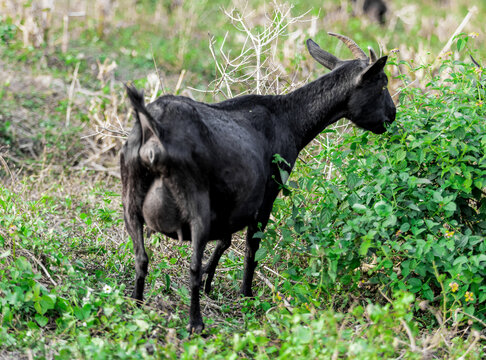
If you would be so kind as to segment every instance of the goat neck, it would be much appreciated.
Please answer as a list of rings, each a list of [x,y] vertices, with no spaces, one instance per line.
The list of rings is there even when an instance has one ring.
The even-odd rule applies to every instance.
[[[300,151],[325,128],[347,115],[347,104],[350,92],[354,89],[354,78],[353,71],[349,72],[349,66],[344,65],[304,86],[286,95],[282,95],[282,103],[281,110],[288,126],[290,131],[294,133],[297,149]],[[353,63],[359,63],[359,60],[354,60]]]

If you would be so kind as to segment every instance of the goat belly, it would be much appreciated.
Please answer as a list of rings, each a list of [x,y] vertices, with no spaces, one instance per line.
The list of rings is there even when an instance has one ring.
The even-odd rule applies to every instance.
[[[163,233],[173,237],[174,234],[183,227],[183,224],[180,212],[172,195],[168,188],[164,185],[162,180],[158,179],[153,182],[145,197],[142,208],[144,220],[148,227],[155,231]]]

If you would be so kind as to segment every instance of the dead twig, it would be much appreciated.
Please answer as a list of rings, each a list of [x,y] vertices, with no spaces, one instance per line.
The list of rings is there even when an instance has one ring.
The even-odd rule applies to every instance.
[[[52,284],[57,287],[58,286],[57,282],[53,279],[45,267],[34,255],[34,254],[29,251],[25,249],[19,249],[19,252],[25,252],[28,256],[30,258],[36,262],[36,263],[43,271]]]
[[[457,28],[441,51],[439,53],[435,61],[436,62],[449,50],[456,36],[463,31],[464,28],[473,16],[474,15],[476,14],[478,10],[477,6],[472,6],[474,7],[470,8],[467,14],[461,23]]]
[[[80,62],[77,62],[73,73],[73,77],[68,94],[68,104],[66,112],[66,118],[65,127],[69,127],[70,123],[71,109],[74,95],[75,87],[77,80],[78,72],[80,64]]]

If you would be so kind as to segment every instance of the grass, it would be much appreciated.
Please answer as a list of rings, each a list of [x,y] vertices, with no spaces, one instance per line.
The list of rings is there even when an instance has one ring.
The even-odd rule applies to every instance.
[[[435,58],[467,13],[467,2],[395,1],[385,29],[340,9],[338,2],[294,2],[293,17],[310,10],[308,17],[317,16],[315,22],[294,23],[291,27],[297,38],[278,37],[277,60],[285,69],[280,76],[296,84],[321,75],[302,46],[310,34],[322,47],[346,59],[349,52],[324,33],[331,30],[352,36],[362,46],[382,44],[384,52],[397,48],[388,65],[393,90],[399,92],[397,127],[381,138],[342,126],[322,134],[303,154],[283,196],[276,200],[274,215],[264,237],[252,300],[237,295],[242,276],[244,245],[242,234],[237,234],[218,267],[211,295],[201,295],[202,312],[208,329],[203,336],[189,336],[186,330],[190,297],[187,289],[190,247],[157,235],[147,240],[150,265],[145,294],[147,303],[140,309],[128,298],[134,281],[133,248],[123,225],[117,163],[118,149],[131,123],[120,81],[133,80],[149,97],[176,91],[205,100],[222,99],[218,92],[200,93],[190,88],[218,90],[209,86],[216,79],[215,60],[225,63],[218,50],[228,30],[224,50],[237,54],[245,34],[235,29],[219,7],[231,8],[229,1],[190,3],[171,9],[163,2],[140,1],[133,12],[128,1],[120,1],[100,35],[96,13],[70,21],[70,42],[65,54],[60,49],[63,4],[56,5],[48,44],[24,46],[15,13],[3,13],[0,24],[0,96],[2,103],[0,115],[0,358],[130,358],[229,358],[334,358],[480,359],[484,353],[484,239],[480,229],[484,196],[475,194],[484,187],[484,104],[484,82],[480,70],[469,63],[469,53],[484,65],[484,26],[479,15],[474,16],[446,55],[435,64]],[[265,28],[264,15],[272,6],[254,1],[247,6],[254,13],[247,18],[257,30]],[[254,91],[251,83],[234,83],[233,92]],[[216,60],[210,56],[208,30],[215,38]],[[451,126],[439,131],[432,120]],[[414,198],[420,211],[406,206]],[[478,14],[485,13],[485,4],[478,3]],[[154,59],[160,78],[146,75],[155,72]],[[108,69],[114,59],[117,67]],[[479,37],[466,35],[478,31]]]

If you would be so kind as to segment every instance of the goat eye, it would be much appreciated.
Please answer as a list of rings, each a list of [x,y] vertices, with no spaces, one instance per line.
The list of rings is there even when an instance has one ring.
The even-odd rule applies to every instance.
[[[154,161],[155,155],[153,149],[150,149],[149,152],[149,159],[152,164]]]
[[[384,91],[388,88],[387,87],[386,85],[382,87],[383,92]]]

